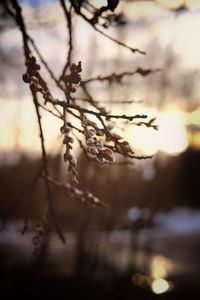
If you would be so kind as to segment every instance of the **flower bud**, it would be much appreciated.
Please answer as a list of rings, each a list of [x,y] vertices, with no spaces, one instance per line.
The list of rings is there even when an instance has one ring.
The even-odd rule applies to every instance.
[[[112,133],[112,137],[116,140],[118,140],[122,138],[121,136],[115,133]]]
[[[90,154],[95,155],[99,154],[98,153],[98,149],[94,146],[88,146],[87,150]]]
[[[86,132],[86,139],[93,138],[96,134],[96,130],[92,128],[90,129]]]
[[[72,65],[70,67],[71,72],[75,71],[77,68],[76,64],[74,63],[72,63]]]
[[[86,141],[87,145],[93,145],[94,143],[94,139],[91,137],[89,137]]]
[[[110,130],[112,130],[114,128],[113,123],[112,125],[111,123],[107,125],[107,129]]]
[[[77,164],[77,159],[73,157],[70,161],[70,163],[74,168]]]
[[[99,140],[96,140],[95,143],[96,147],[100,149],[104,148],[103,147],[103,142]]]
[[[29,60],[30,64],[35,65],[36,63],[36,58],[33,56],[30,57],[30,62]]]
[[[79,61],[77,66],[77,70],[79,73],[82,72],[81,61]]]
[[[30,86],[31,91],[33,92],[37,92],[37,87],[33,82]]]
[[[76,88],[74,87],[71,88],[71,93],[75,93],[76,92]]]
[[[98,198],[97,197],[93,197],[93,201],[96,205],[97,204],[100,202]]]
[[[81,80],[81,78],[79,74],[75,72],[74,72],[70,74],[68,78],[68,81],[71,83],[75,84],[79,84]]]
[[[104,136],[104,132],[103,131],[99,129],[98,131],[97,129],[96,135],[99,136]]]
[[[106,148],[105,150],[102,150],[104,157],[104,158],[110,162],[114,162],[115,158],[114,153],[111,149]]]
[[[75,140],[71,137],[68,137],[68,141],[69,143],[73,143],[74,141]]]
[[[30,83],[30,81],[31,81],[29,76],[28,73],[25,73],[25,75],[24,73],[22,77],[24,82],[26,83]]]
[[[39,64],[35,64],[35,68],[36,70],[40,70],[40,65]]]
[[[72,161],[73,159],[73,158],[72,154],[68,152],[66,156],[67,161]]]
[[[100,157],[97,157],[97,161],[102,164],[104,164],[106,161],[104,157],[98,158]]]
[[[121,144],[124,151],[129,152],[133,151],[132,150],[129,143],[127,141],[123,141]]]

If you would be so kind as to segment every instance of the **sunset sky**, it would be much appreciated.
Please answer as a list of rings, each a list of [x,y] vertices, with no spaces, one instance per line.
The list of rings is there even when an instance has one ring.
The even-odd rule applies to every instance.
[[[200,37],[199,33],[200,23],[200,1],[185,1],[189,9],[180,14],[176,13],[165,8],[174,6],[178,7],[183,1],[178,1],[157,0],[158,3],[146,2],[123,4],[118,9],[124,9],[131,24],[124,27],[120,36],[126,44],[147,51],[146,58],[138,54],[134,56],[125,49],[118,50],[118,47],[93,31],[89,26],[80,20],[76,20],[75,27],[75,37],[76,43],[74,57],[75,61],[82,61],[84,70],[82,78],[87,78],[89,73],[95,75],[112,73],[115,60],[124,61],[126,65],[123,69],[134,70],[137,63],[145,67],[162,68],[164,59],[163,53],[167,53],[167,48],[173,50],[179,61],[177,68],[177,78],[181,72],[186,73],[195,70],[200,70]],[[197,86],[195,92],[197,104],[189,111],[184,98],[171,93],[166,94],[161,106],[154,100],[154,96],[150,96],[148,87],[144,87],[139,81],[138,89],[130,89],[129,98],[138,99],[144,99],[143,104],[112,108],[120,113],[132,114],[136,112],[146,113],[151,117],[157,117],[156,123],[159,127],[159,131],[155,131],[141,127],[127,127],[126,136],[138,151],[145,154],[153,154],[160,150],[169,154],[176,154],[186,149],[191,141],[196,147],[200,147],[200,101],[198,102],[200,90]],[[21,73],[25,70],[21,68],[16,72],[9,66],[7,71],[3,75],[5,80],[0,82],[0,102],[1,106],[0,115],[0,147],[1,151],[23,150],[31,153],[40,151],[40,144],[34,107],[31,100],[28,89],[21,80]],[[51,67],[55,68],[58,75],[66,55],[66,33],[62,12],[52,0],[46,6],[42,6],[38,13],[37,8],[34,10],[27,5],[24,11],[31,35],[36,38],[37,44],[44,55],[49,62]],[[1,33],[1,48],[11,56],[13,60],[21,63],[21,37],[16,29],[8,29]],[[57,146],[60,140],[59,133],[60,121],[45,113],[43,119],[45,125],[46,141],[49,151],[53,152],[59,150]],[[50,25],[38,29],[35,25],[34,14],[37,12],[41,21],[45,15]],[[162,52],[153,54],[156,58],[151,65],[151,59],[148,53],[150,43],[151,45],[150,53],[153,53],[152,41],[157,41]],[[97,99],[107,97],[104,89],[98,90]],[[94,44],[96,49],[94,63],[90,54]],[[116,30],[112,29],[109,34],[118,36]],[[195,128],[195,132],[188,134],[188,128]],[[155,91],[153,95],[158,98],[159,91]],[[164,70],[161,72],[168,72],[169,78],[171,75],[170,70]],[[123,99],[123,94],[118,98]],[[155,78],[159,78],[159,74],[157,74]]]

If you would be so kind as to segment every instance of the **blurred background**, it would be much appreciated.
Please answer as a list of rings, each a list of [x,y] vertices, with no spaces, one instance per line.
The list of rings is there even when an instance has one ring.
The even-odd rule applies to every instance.
[[[134,70],[138,67],[162,70],[145,77],[138,75],[123,78],[122,83],[113,82],[97,83],[89,85],[90,92],[94,99],[101,101],[112,113],[148,114],[149,118],[156,118],[155,122],[159,127],[159,131],[143,126],[125,125],[125,136],[138,155],[153,155],[152,159],[135,161],[131,164],[99,165],[89,162],[76,144],[74,150],[78,159],[78,164],[80,187],[97,195],[108,206],[104,208],[90,208],[69,198],[62,190],[54,188],[56,213],[66,238],[65,246],[53,231],[47,234],[40,256],[34,257],[32,239],[35,232],[35,227],[42,218],[45,207],[43,183],[39,180],[31,204],[29,228],[25,235],[21,234],[28,207],[28,196],[41,161],[40,142],[36,117],[28,87],[22,82],[21,77],[25,70],[20,32],[0,5],[0,113],[0,288],[4,300],[18,295],[23,299],[31,299],[39,296],[62,299],[68,296],[96,299],[130,299],[134,297],[138,299],[180,299],[199,296],[200,260],[200,203],[199,175],[200,165],[200,36],[200,0],[167,0],[145,1],[121,0],[116,10],[125,21],[104,31],[131,46],[146,51],[146,55],[134,54],[100,35],[79,17],[75,16],[73,20],[73,33],[74,43],[73,58],[75,62],[82,60],[82,79],[96,76]],[[63,13],[57,1],[30,0],[21,2],[29,33],[58,77],[66,58],[67,31]],[[66,180],[68,176],[66,168],[62,160],[62,139],[59,129],[62,122],[43,111],[42,117],[51,173],[57,180]],[[95,0],[91,3],[100,8],[107,1]],[[51,89],[60,97],[52,83]],[[43,75],[48,76],[42,68]]]

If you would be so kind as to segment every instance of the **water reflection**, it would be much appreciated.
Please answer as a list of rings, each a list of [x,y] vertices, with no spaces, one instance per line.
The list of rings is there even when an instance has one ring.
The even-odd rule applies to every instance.
[[[171,212],[171,221],[173,216],[175,223],[171,222],[171,229],[174,224],[174,231],[170,230],[165,231],[167,227],[166,218],[167,214],[163,213],[163,217],[157,214],[152,220],[159,220],[160,226],[156,221],[154,226],[150,228],[133,230],[129,229],[125,229],[109,231],[87,232],[80,234],[73,232],[65,234],[67,242],[66,245],[61,244],[56,235],[52,233],[48,238],[48,244],[44,260],[42,264],[44,273],[49,274],[71,276],[76,273],[77,263],[81,261],[81,271],[84,276],[91,276],[91,278],[106,278],[118,275],[121,276],[131,273],[131,282],[136,286],[144,288],[148,287],[156,294],[160,294],[175,288],[180,284],[196,286],[200,272],[198,268],[199,254],[199,235],[200,229],[198,220],[200,220],[200,213],[194,212],[194,216],[190,209],[187,214],[185,208],[185,214],[189,223],[189,215],[192,219],[196,219],[196,228],[193,224],[190,228],[189,236],[186,226],[177,231],[177,223],[180,227],[180,214],[183,222],[187,222],[182,211],[177,209]],[[18,266],[27,265],[31,265],[34,261],[32,254],[32,250],[31,240],[33,233],[29,231],[25,236],[20,235],[21,223],[11,223],[2,228],[0,235],[1,268],[13,270]],[[167,218],[170,220],[169,213]]]
[[[157,255],[153,257],[150,263],[150,274],[152,278],[156,279],[165,278],[167,277],[169,273],[173,272],[174,265],[173,264],[172,260],[169,259],[165,257],[160,255]]]
[[[170,287],[169,282],[164,279],[160,278],[161,279],[157,279],[153,281],[151,286],[152,290],[155,294],[160,294],[164,293],[168,291]]]

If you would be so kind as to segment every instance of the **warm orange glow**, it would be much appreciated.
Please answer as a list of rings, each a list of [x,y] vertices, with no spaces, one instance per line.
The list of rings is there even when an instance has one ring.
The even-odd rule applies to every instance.
[[[167,111],[159,114],[157,121],[160,127],[159,133],[159,149],[164,152],[166,152],[170,154],[174,154],[179,153],[185,151],[188,146],[187,132],[186,129],[184,122],[183,113],[180,111]]]
[[[141,150],[144,154],[149,155],[151,155],[157,152],[159,148],[157,134],[153,129],[149,129],[145,127],[137,127],[133,129],[132,130],[132,135],[128,137],[131,142],[134,149],[135,148]]]
[[[200,108],[199,108],[195,110],[194,111],[187,114],[186,120],[187,124],[191,124],[200,125]]]
[[[189,139],[190,145],[191,145],[196,148],[200,149],[200,132],[196,132],[198,133],[189,133]]]
[[[29,99],[21,99],[21,101],[17,100],[10,100],[8,101],[0,100],[1,105],[0,118],[0,135],[1,133],[0,146],[1,150],[6,151],[16,151],[21,150],[25,151],[36,152],[41,150],[39,135],[38,124],[36,119],[34,107],[32,103]],[[61,124],[59,120],[51,116],[44,112],[42,120],[43,124],[45,124],[44,128],[45,136],[45,141],[50,151],[54,151],[57,145],[57,139],[59,135],[59,128]]]
[[[171,272],[173,269],[173,264],[171,260],[165,257],[160,255],[155,255],[157,256],[154,256],[150,264],[150,273],[152,278],[157,279],[162,278],[166,278],[170,271]]]
[[[155,124],[158,124],[160,130],[156,131],[150,128],[142,127],[129,127],[127,130],[127,139],[131,142],[133,147],[142,151],[146,155],[153,154],[160,150],[168,154],[177,154],[186,150],[188,146],[188,140],[186,128],[184,122],[184,115],[182,111],[176,110],[168,110],[170,111],[165,111],[155,114],[156,118]]]

